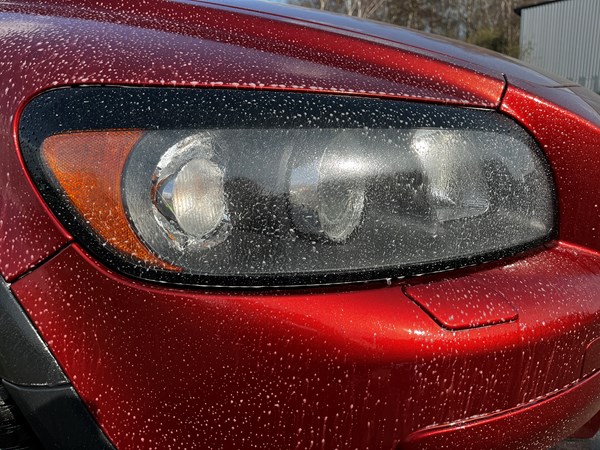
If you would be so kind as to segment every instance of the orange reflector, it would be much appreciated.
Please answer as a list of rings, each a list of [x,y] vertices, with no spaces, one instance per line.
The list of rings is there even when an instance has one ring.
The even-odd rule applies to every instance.
[[[50,136],[42,144],[42,158],[74,206],[100,237],[117,250],[152,265],[172,269],[176,269],[154,256],[144,245],[131,228],[127,219],[121,196],[121,178],[128,155],[144,132],[128,130],[130,131],[84,131]]]

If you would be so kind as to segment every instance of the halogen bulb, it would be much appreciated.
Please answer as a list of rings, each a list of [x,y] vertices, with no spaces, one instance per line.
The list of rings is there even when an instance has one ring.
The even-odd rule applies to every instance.
[[[215,230],[221,222],[225,213],[225,201],[223,185],[223,172],[217,165],[210,161],[203,159],[195,159],[187,163],[173,176],[161,183],[158,190],[160,197],[157,207],[166,218],[174,219],[182,230],[189,235],[202,239]]]
[[[151,193],[155,220],[172,246],[180,251],[191,248],[206,249],[223,242],[228,236],[230,228],[224,179],[226,174],[219,161],[217,137],[212,133],[206,132],[192,135],[182,139],[172,146],[163,154],[154,171]]]

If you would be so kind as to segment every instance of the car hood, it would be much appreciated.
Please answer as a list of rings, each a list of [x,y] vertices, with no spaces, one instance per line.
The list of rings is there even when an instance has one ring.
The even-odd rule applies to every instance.
[[[497,57],[473,48],[412,31],[327,13],[265,2],[243,1],[224,2],[169,0],[123,2],[119,0],[48,0],[42,5],[35,1],[16,1],[0,5],[4,54],[14,52],[17,60],[22,59],[45,80],[52,76],[51,85],[106,83],[144,85],[158,84],[319,91],[411,99],[489,108],[498,107],[505,85],[505,79]]]
[[[208,4],[218,7],[242,10],[248,13],[276,17],[282,20],[299,23],[311,27],[324,27],[330,31],[345,34],[352,34],[362,39],[387,42],[393,45],[401,44],[406,49],[431,56],[435,55],[439,58],[457,65],[494,76],[505,76],[515,84],[527,83],[550,87],[565,87],[577,85],[571,81],[528,65],[517,59],[460,41],[433,34],[421,32],[376,21],[366,20],[339,14],[327,13],[320,11],[264,1],[246,0],[233,0],[225,2],[218,2],[207,0],[182,0],[197,4]]]

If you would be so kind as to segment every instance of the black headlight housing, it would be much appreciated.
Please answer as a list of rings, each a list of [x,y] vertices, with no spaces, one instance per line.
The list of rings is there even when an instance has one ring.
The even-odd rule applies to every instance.
[[[550,240],[556,233],[554,186],[548,164],[533,139],[518,125],[495,111],[358,97],[240,90],[166,88],[80,87],[53,90],[37,96],[25,107],[18,134],[26,164],[45,201],[84,247],[106,264],[129,275],[156,281],[209,286],[281,286],[363,281],[407,276],[449,269],[508,256]]]

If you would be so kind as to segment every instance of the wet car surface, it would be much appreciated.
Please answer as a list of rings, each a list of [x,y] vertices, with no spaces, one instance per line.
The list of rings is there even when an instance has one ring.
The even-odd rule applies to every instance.
[[[600,440],[597,436],[593,439],[589,440],[567,440],[559,444],[552,449],[554,450],[596,450],[600,448]]]
[[[600,214],[596,198],[600,188],[600,103],[597,96],[502,57],[428,35],[357,20],[261,2],[160,1],[142,2],[53,0],[44,3],[20,1],[0,5],[0,212],[0,260],[3,337],[0,349],[0,379],[34,433],[49,448],[254,448],[545,449],[568,437],[591,437],[598,431],[600,404]]]

